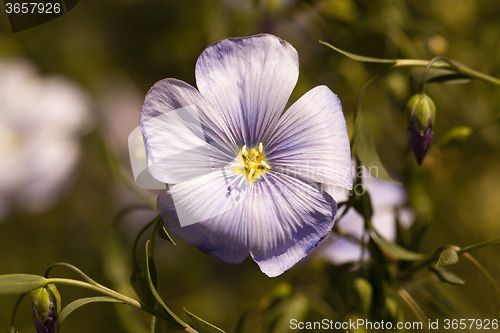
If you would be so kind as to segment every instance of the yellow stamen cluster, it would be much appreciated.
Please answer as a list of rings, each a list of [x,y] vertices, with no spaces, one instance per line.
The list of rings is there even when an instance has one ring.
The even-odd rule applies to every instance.
[[[245,144],[242,148],[241,151],[236,158],[236,163],[232,165],[235,172],[243,174],[249,182],[251,182],[258,178],[261,174],[271,169],[269,165],[264,158],[265,156],[262,143],[259,143],[257,150],[254,148],[248,151]]]

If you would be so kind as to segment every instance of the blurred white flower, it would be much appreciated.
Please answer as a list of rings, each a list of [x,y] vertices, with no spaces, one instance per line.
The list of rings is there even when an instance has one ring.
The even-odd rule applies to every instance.
[[[0,220],[7,215],[13,206],[17,205],[32,212],[37,212],[51,207],[68,187],[78,161],[80,150],[78,139],[84,129],[88,129],[90,118],[89,101],[82,89],[66,79],[56,76],[40,77],[33,66],[23,61],[5,61],[0,59]]]
[[[409,228],[414,221],[415,217],[414,211],[410,208],[406,208],[402,207],[406,201],[406,193],[404,187],[393,183],[381,180],[370,175],[366,169],[362,168],[363,182],[364,189],[369,192],[372,203],[373,212],[372,219],[372,225],[381,236],[390,241],[396,241],[396,217],[404,228]],[[346,237],[334,235],[330,243],[326,246],[322,252],[322,256],[334,264],[339,265],[350,262],[355,262],[361,259],[362,251],[361,240],[363,237],[364,222],[363,218],[354,208],[350,208],[348,212],[341,218],[337,220],[338,228],[341,234],[350,236]],[[341,194],[333,195],[337,202],[347,201],[347,192]],[[369,252],[365,250],[364,259],[370,258]],[[342,209],[337,212],[338,219],[345,210]],[[365,237],[365,243],[368,239],[368,231]],[[359,193],[362,189],[356,188],[355,190]]]

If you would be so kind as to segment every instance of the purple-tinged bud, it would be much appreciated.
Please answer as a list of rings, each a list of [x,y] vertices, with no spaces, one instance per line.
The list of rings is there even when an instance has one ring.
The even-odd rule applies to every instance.
[[[33,311],[33,317],[37,333],[56,333],[56,325],[57,317],[61,310],[61,299],[58,291],[54,284],[49,284],[45,286],[31,291],[31,299]]]
[[[407,111],[409,126],[410,140],[414,154],[418,164],[421,164],[430,146],[433,134],[432,129],[434,125],[435,113],[435,105],[432,99],[424,93],[420,93],[411,97],[407,105]]]
[[[412,120],[410,124],[409,133],[410,131],[410,140],[415,157],[420,166],[430,146],[433,134],[431,128],[430,121],[428,127],[424,131],[423,135],[421,135],[414,120]]]

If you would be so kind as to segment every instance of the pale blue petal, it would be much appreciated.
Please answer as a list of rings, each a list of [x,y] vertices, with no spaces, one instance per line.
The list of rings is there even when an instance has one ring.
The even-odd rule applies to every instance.
[[[231,162],[239,148],[225,133],[223,127],[218,127],[216,114],[211,106],[196,89],[181,81],[172,79],[166,79],[155,84],[148,93],[141,115],[141,125],[146,151],[148,169],[155,179],[165,183],[177,183],[206,174]]]
[[[265,138],[278,121],[279,117],[284,109],[298,78],[298,55],[295,49],[288,43],[274,36],[265,34],[248,37],[224,39],[209,46],[199,57],[196,66],[196,80],[198,88],[203,96],[213,105],[224,119],[230,131],[231,136],[236,138],[241,145],[245,144],[251,147],[255,146]]]
[[[290,268],[307,255],[310,249],[316,246],[331,230],[334,224],[337,206],[334,200],[325,192],[320,192],[319,188],[313,184],[286,175],[270,172],[252,185],[250,193],[246,200],[252,218],[249,227],[249,244],[252,257],[258,264],[263,272],[271,277],[279,275]]]
[[[248,243],[248,225],[250,217],[245,207],[245,198],[247,192],[236,187],[246,181],[238,176],[214,172],[196,179],[181,183],[173,186],[158,196],[158,210],[169,231],[178,236],[185,241],[216,258],[232,264],[237,264],[243,261],[248,255],[249,250]]]
[[[293,176],[299,176],[309,181],[351,189],[353,181],[350,149],[345,120],[340,102],[337,96],[326,86],[318,86],[308,92],[290,107],[280,119],[277,126],[271,135],[269,141],[264,143],[268,160],[272,169]]]
[[[226,174],[222,176],[215,172],[190,181],[175,185],[160,195],[158,201],[158,208],[161,216],[170,231],[184,240],[216,258],[234,264],[242,262],[250,250],[253,258],[258,264],[263,272],[269,276],[277,276],[290,268],[301,259],[330,232],[335,220],[336,204],[328,194],[320,192],[315,185],[285,175],[269,173],[244,189],[246,182],[241,176]],[[187,219],[191,224],[183,227],[181,220]]]

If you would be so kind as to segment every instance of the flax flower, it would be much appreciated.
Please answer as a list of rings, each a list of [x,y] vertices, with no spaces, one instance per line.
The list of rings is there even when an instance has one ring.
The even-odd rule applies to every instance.
[[[403,207],[406,200],[406,193],[403,186],[381,180],[370,175],[366,168],[360,168],[363,175],[363,189],[369,192],[372,203],[373,213],[371,220],[373,227],[386,239],[392,241],[396,240],[396,226],[397,220],[404,227],[409,228],[414,220],[414,211],[409,208]],[[362,255],[362,242],[364,230],[364,222],[363,217],[353,208],[352,207],[338,222],[338,227],[340,231],[344,236],[335,235],[322,252],[323,256],[332,263],[338,265],[350,262],[356,262],[360,260]],[[365,260],[371,258],[367,250],[363,255]],[[347,193],[343,199],[337,196],[338,200],[347,201]],[[369,237],[365,232],[365,243]],[[355,188],[358,194],[362,189]],[[342,214],[340,210],[337,215]]]
[[[287,102],[298,79],[298,53],[289,43],[269,34],[221,40],[205,49],[198,59],[195,70],[197,89],[182,81],[171,79],[161,80],[153,86],[146,97],[141,116],[141,126],[146,149],[148,170],[156,179],[169,184],[169,188],[158,197],[158,211],[170,231],[189,243],[216,258],[234,264],[240,263],[250,254],[267,276],[278,276],[297,263],[330,232],[335,220],[337,205],[330,195],[321,190],[322,183],[351,189],[352,185],[350,150],[345,121],[338,97],[325,86],[319,86],[309,91],[283,113]]]
[[[40,76],[28,62],[17,60],[0,60],[0,218],[7,216],[14,206],[19,206],[31,212],[43,211],[53,205],[69,187],[79,161],[80,151],[79,137],[88,129],[91,118],[89,99],[81,88],[69,80],[59,76]]]

